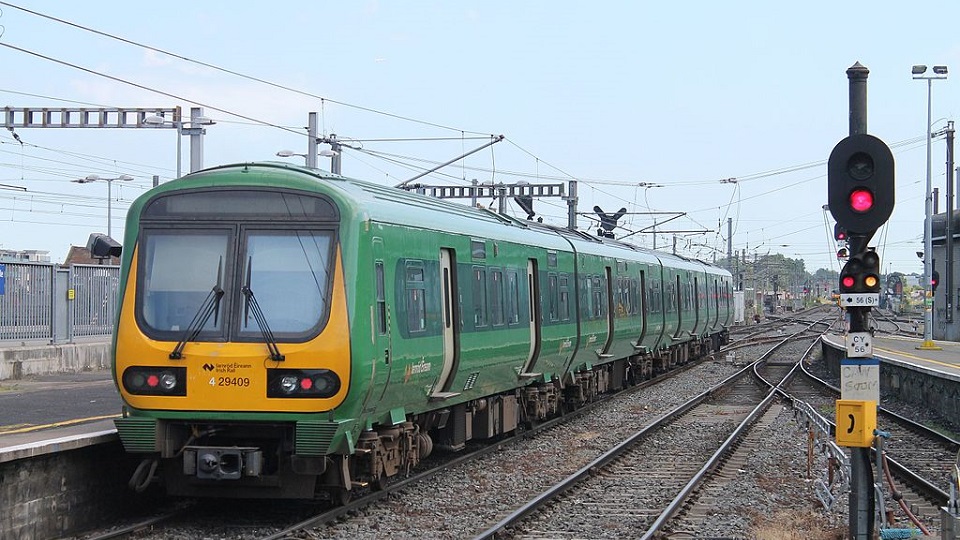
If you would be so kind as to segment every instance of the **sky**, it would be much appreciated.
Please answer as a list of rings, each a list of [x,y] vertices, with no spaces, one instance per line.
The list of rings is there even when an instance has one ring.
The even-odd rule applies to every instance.
[[[960,21],[960,3],[952,1],[663,2],[475,1],[238,2],[234,1],[90,2],[0,1],[0,101],[5,108],[44,107],[200,108],[214,124],[205,127],[203,165],[282,160],[277,151],[307,152],[307,115],[317,111],[321,136],[333,134],[351,146],[341,153],[342,174],[392,186],[487,144],[501,133],[505,139],[418,180],[431,185],[462,185],[477,182],[578,183],[578,229],[596,231],[595,205],[609,213],[627,209],[616,235],[634,243],[711,261],[726,255],[730,219],[732,250],[752,257],[776,253],[805,262],[806,270],[839,269],[827,200],[826,161],[834,145],[848,134],[848,68],[858,61],[868,68],[868,131],[891,146],[896,164],[896,208],[872,242],[881,253],[883,272],[921,273],[926,159],[927,82],[911,79],[912,64],[947,65],[952,75],[932,83],[933,131],[955,119],[960,87],[960,37],[942,21]],[[112,236],[120,240],[129,203],[149,189],[156,174],[163,183],[176,179],[177,134],[174,129],[86,129],[18,128],[0,131],[0,249],[49,251],[52,261],[62,261],[71,245],[85,245],[90,232],[106,232],[109,186]],[[932,141],[933,186],[940,189],[939,211],[945,210],[945,139]],[[547,223],[566,224],[566,202],[540,198],[533,208]],[[190,169],[190,137],[181,138],[183,174]],[[132,175],[133,181],[70,182],[94,174],[103,179]],[[330,169],[330,159],[319,157],[320,168]],[[525,216],[511,201],[509,213]]]

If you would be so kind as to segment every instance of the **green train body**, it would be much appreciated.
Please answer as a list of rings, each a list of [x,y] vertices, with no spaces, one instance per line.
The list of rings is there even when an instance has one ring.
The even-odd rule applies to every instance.
[[[405,472],[439,446],[457,450],[471,440],[493,438],[554,415],[718,349],[727,341],[732,315],[730,273],[704,263],[365,182],[279,163],[251,163],[210,168],[155,188],[135,201],[128,215],[122,262],[121,304],[114,340],[114,375],[125,406],[117,428],[126,449],[157,462],[169,493],[194,496],[309,497],[325,491],[342,498],[358,487],[378,484]]]

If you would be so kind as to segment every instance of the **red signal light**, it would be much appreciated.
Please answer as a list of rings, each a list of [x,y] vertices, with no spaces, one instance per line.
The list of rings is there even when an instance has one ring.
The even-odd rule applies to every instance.
[[[865,213],[871,210],[874,204],[874,200],[873,193],[866,189],[857,189],[852,192],[851,193],[849,198],[850,206],[855,212],[861,213]]]
[[[846,275],[841,278],[841,283],[844,288],[852,288],[855,284],[855,280],[854,276]]]

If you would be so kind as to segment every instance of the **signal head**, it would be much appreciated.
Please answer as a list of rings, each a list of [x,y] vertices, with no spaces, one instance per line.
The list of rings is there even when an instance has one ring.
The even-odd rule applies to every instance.
[[[834,228],[834,234],[835,240],[839,242],[847,240],[847,234],[846,229],[841,226],[837,223]]]
[[[841,140],[832,151],[828,163],[828,206],[838,225],[849,234],[870,236],[890,217],[894,204],[894,163],[893,156],[886,144],[878,138],[865,134],[856,134]]]
[[[931,290],[935,293],[940,280],[940,276],[938,270],[933,270],[931,277]]]

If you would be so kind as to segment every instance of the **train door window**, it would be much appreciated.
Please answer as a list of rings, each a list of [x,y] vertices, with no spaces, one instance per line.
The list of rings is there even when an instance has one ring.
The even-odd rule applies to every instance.
[[[520,317],[519,309],[520,299],[518,273],[514,270],[507,270],[506,275],[506,320],[509,325],[518,324]]]
[[[502,326],[504,323],[504,291],[503,272],[499,269],[491,269],[491,295],[490,308],[491,324],[494,326]]]
[[[548,267],[553,268],[557,268],[558,264],[557,252],[553,251],[547,251],[547,259]]]
[[[581,311],[580,315],[582,319],[590,319],[592,311],[591,305],[592,295],[591,291],[592,283],[588,275],[581,277],[580,300]]]
[[[487,326],[487,294],[486,271],[485,267],[473,267],[473,307],[474,313],[473,317],[475,327],[479,328]]]
[[[648,290],[646,290],[648,310],[651,313],[661,313],[662,300],[660,290],[660,280],[656,279],[650,279]]]
[[[405,269],[406,301],[407,324],[409,332],[413,333],[424,332],[426,328],[425,291],[425,287],[423,263],[420,261],[407,261]]]
[[[550,273],[548,276],[548,288],[549,320],[556,322],[559,318],[559,289],[558,276],[554,273]]]
[[[632,278],[628,280],[628,297],[630,300],[630,310],[627,312],[632,315],[637,314],[640,310],[639,306],[640,300],[637,293],[638,289],[638,280]]]
[[[601,318],[605,315],[604,302],[604,297],[602,284],[600,276],[592,276],[592,307],[593,309],[592,314],[594,318]]]
[[[665,293],[665,311],[668,313],[672,313],[676,311],[677,305],[677,294],[676,285],[671,281],[667,283]]]
[[[380,335],[386,334],[387,328],[386,302],[385,297],[384,262],[379,260],[375,262],[376,298],[377,330]]]
[[[559,310],[560,316],[563,321],[569,321],[571,315],[570,311],[569,292],[569,279],[567,275],[561,275],[559,278]]]

